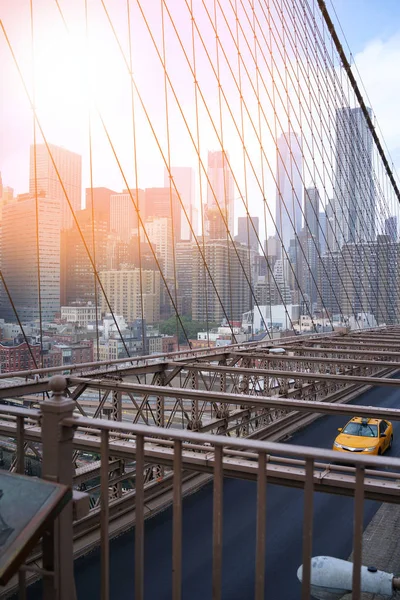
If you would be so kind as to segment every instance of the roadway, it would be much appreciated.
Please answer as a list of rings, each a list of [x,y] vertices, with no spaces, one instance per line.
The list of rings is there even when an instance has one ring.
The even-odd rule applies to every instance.
[[[301,587],[296,578],[297,567],[301,564],[303,507],[303,491],[269,484],[267,488],[266,598],[285,600],[299,600]],[[223,598],[228,600],[251,600],[254,596],[255,541],[256,519],[256,486],[254,482],[226,479],[224,483],[223,576]],[[211,597],[212,549],[212,484],[185,499],[183,505],[183,599],[205,600]],[[314,520],[313,555],[325,554],[347,559],[352,551],[353,515],[353,502],[352,498],[314,493]],[[171,508],[146,522],[145,535],[145,598],[149,600],[171,600],[171,553],[172,543]],[[133,598],[134,566],[134,530],[110,542],[111,600]],[[294,435],[288,443],[330,448],[338,426],[343,426],[347,419],[340,416],[326,416]],[[77,599],[100,598],[100,552],[96,551],[76,562]],[[399,391],[386,387],[371,390],[352,403],[395,408],[399,406]],[[379,502],[365,501],[364,529],[379,508]],[[400,423],[394,425],[394,441],[391,454],[400,457]],[[32,599],[38,597],[32,588],[28,597]]]

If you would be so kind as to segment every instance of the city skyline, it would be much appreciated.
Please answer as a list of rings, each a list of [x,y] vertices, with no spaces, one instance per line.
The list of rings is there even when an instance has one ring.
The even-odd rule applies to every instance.
[[[32,50],[36,63],[38,120],[33,131],[38,143],[30,146],[29,169],[19,162],[20,180],[29,172],[29,195],[59,200],[62,214],[60,222],[60,299],[67,301],[94,301],[99,293],[92,266],[100,273],[140,268],[161,273],[160,297],[161,317],[166,319],[182,305],[190,316],[196,303],[189,305],[198,292],[177,269],[188,269],[187,255],[198,256],[205,272],[195,275],[207,292],[210,304],[222,304],[214,314],[237,320],[239,312],[258,304],[257,296],[300,306],[308,314],[323,309],[321,270],[322,256],[348,244],[374,243],[384,234],[397,244],[398,207],[385,194],[383,174],[374,169],[378,155],[362,109],[324,103],[316,94],[319,73],[302,74],[297,85],[309,91],[309,111],[284,103],[282,83],[272,75],[284,66],[272,47],[270,60],[258,74],[258,89],[251,80],[235,91],[235,74],[231,81],[212,70],[214,57],[207,55],[198,60],[198,79],[188,95],[191,68],[182,54],[164,70],[154,42],[144,28],[147,16],[156,24],[162,16],[164,8],[146,8],[144,13],[136,12],[143,61],[134,60],[135,81],[124,71],[124,49],[110,49],[108,57],[98,43],[100,10],[90,8],[92,34],[85,49],[77,38],[72,54],[68,50],[72,34],[55,36],[59,23],[49,33],[42,29],[50,17],[37,5],[33,7],[39,27],[58,57],[66,57],[60,69],[65,78],[58,88],[58,73],[51,85],[42,79],[44,64],[48,73],[54,57],[42,54],[43,40],[37,37]],[[72,131],[79,130],[86,141],[78,153],[72,136],[65,145],[49,143],[55,107],[63,113]],[[215,268],[215,260],[229,277],[236,262],[241,275],[235,279],[238,291],[247,286],[239,311],[227,290],[226,281]],[[11,207],[26,200],[25,195],[11,193],[8,168],[2,170],[2,210],[13,212]],[[177,24],[177,31],[165,30],[165,39],[169,45],[192,20],[189,13],[163,15]],[[85,81],[102,104],[98,112],[83,112],[87,84],[77,95],[76,83]],[[111,64],[116,69],[109,80],[107,94],[98,78],[102,57],[105,77]],[[264,255],[263,248],[272,235],[282,240],[274,256]],[[143,80],[150,64],[155,67],[153,94]],[[249,117],[254,95],[259,103],[258,127]],[[75,26],[78,21],[73,1],[64,16]],[[118,7],[111,12],[115,23],[126,22]],[[221,24],[219,39],[226,42],[230,26]],[[65,199],[59,175],[75,212],[74,219]],[[196,8],[196,18],[203,28],[204,8]],[[226,98],[227,91],[240,102],[235,109]],[[54,103],[55,94],[63,90],[64,102]],[[112,40],[114,33],[105,26],[105,39]],[[360,252],[372,264],[371,252]],[[342,262],[340,268],[349,274],[349,266]],[[217,243],[226,243],[226,256]],[[204,30],[208,40],[214,26]],[[287,72],[288,84],[293,84],[291,71]],[[277,93],[273,102],[268,85]],[[249,242],[251,251],[242,252]],[[119,183],[114,180],[117,166]],[[205,76],[205,65],[212,68]]]
[[[314,281],[310,284],[310,275],[305,279],[304,288],[299,292],[309,297],[312,307],[318,298],[316,279],[321,244],[325,236],[328,242],[328,231],[322,228],[325,213],[320,211],[321,200],[317,188],[307,188],[303,193],[297,190],[297,197],[303,197],[301,208],[295,197],[295,186],[301,183],[300,174],[293,178],[293,170],[301,160],[301,143],[296,133],[282,135],[278,143],[277,164],[277,182],[281,183],[277,190],[277,206],[286,195],[286,203],[282,203],[277,221],[282,220],[286,228],[286,239],[295,240],[295,245],[287,248],[289,259],[297,272],[297,278],[304,279],[298,269],[310,269]],[[176,258],[173,247],[180,239],[183,212],[175,192],[168,187],[138,190],[139,200],[138,207],[142,215],[148,240],[153,247],[153,251],[158,257],[158,266],[166,279],[171,281],[175,276],[174,262]],[[100,258],[98,245],[101,238],[97,241],[97,261],[104,260],[104,266],[112,264],[118,271],[124,262],[131,263],[131,253],[121,247],[133,243],[138,230],[138,223],[135,205],[136,190],[127,190],[118,194],[107,188],[86,188],[86,197],[90,204],[94,199],[94,214],[96,221],[96,235],[105,236],[107,231],[111,235],[116,235],[116,241],[122,245],[118,251],[120,258],[111,262],[105,257],[110,255],[110,243],[115,244],[111,236],[104,247],[104,259]],[[44,147],[40,145],[36,151],[36,170],[37,182],[35,186],[35,176],[31,178],[31,188],[37,192],[41,202],[51,201],[46,194],[52,191],[59,194],[60,185],[56,186],[54,180],[55,172]],[[226,185],[221,153],[209,153],[210,160],[209,181],[215,185],[221,199],[221,194],[233,196],[233,184],[231,176]],[[70,154],[68,150],[52,146],[51,150],[61,163],[57,178],[63,170],[67,176],[71,173],[76,177],[79,172],[80,157],[73,154],[73,162],[69,161]],[[30,200],[31,206],[35,198],[33,193],[21,194],[15,199],[8,196],[8,189],[2,180],[1,189],[8,201],[1,203],[5,214],[18,210],[23,202]],[[65,238],[66,247],[61,253],[62,259],[59,276],[63,275],[60,286],[59,302],[65,302],[65,291],[67,280],[71,286],[70,280],[65,278],[66,269],[65,258],[70,252],[71,239]],[[93,219],[91,206],[87,209],[75,211],[81,228],[88,227],[86,235],[90,235]],[[284,262],[275,264],[275,276],[282,286],[286,285],[285,281],[292,281],[292,277],[285,258]],[[385,219],[383,231],[393,242],[397,242],[397,217],[391,216]],[[287,210],[287,206],[295,211],[291,216],[295,223],[302,223],[301,212],[304,211],[304,242],[301,236],[301,229],[298,225],[294,239],[288,218],[283,209]],[[82,292],[79,296],[70,295],[70,300],[81,300],[92,298],[92,291],[87,295],[87,286],[92,287],[89,281],[85,284],[77,273],[76,281]],[[238,217],[237,221],[239,234],[237,241],[247,244],[247,218]],[[303,265],[297,264],[299,251],[294,249],[296,244],[300,244],[302,254],[307,253],[308,257]],[[250,226],[251,244],[258,255],[258,250],[254,231]],[[80,259],[90,267],[86,252],[82,246]],[[184,167],[180,174],[189,175],[192,184],[193,170]],[[33,159],[35,154],[31,148],[30,172],[34,176]],[[172,241],[172,221],[175,220],[175,242]],[[75,233],[77,247],[81,247],[80,234]],[[254,225],[258,231],[259,218],[254,216]],[[209,185],[207,201],[213,195]],[[120,201],[125,206],[125,210],[118,209]],[[342,126],[338,124],[338,133],[343,134]],[[5,227],[2,237],[6,240],[7,232]],[[342,144],[338,135],[337,149]],[[173,214],[175,218],[171,220],[171,199]],[[60,219],[60,231],[64,221]],[[101,229],[100,223],[104,223],[105,228]],[[4,255],[6,267],[7,251]],[[57,201],[61,206],[61,197]],[[362,237],[358,242],[366,241]],[[190,207],[185,197],[186,206]],[[7,267],[3,271],[7,275]],[[67,181],[66,186],[71,186]]]

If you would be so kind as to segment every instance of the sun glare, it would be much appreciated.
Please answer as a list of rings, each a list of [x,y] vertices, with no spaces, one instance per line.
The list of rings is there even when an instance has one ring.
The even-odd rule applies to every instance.
[[[67,39],[54,34],[48,36],[47,40],[40,40],[35,49],[35,73],[34,78],[36,107],[39,113],[47,116],[63,114],[63,118],[81,119],[83,115],[86,115],[89,107],[88,58],[86,43],[84,37],[74,36]]]

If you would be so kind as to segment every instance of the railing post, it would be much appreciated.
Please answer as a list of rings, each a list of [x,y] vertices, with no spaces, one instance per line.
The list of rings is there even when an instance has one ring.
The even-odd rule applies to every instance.
[[[73,481],[73,466],[72,462],[73,450],[73,438],[74,432],[71,427],[64,427],[61,423],[63,419],[72,417],[75,403],[63,395],[67,385],[66,379],[62,376],[58,375],[51,378],[49,384],[52,394],[51,398],[41,403],[43,456],[42,465],[42,478],[72,487]],[[63,509],[54,526],[54,538],[51,534],[44,537],[43,550],[43,564],[52,564],[55,572],[54,579],[45,577],[43,581],[44,600],[72,600],[76,599],[73,565],[73,504],[71,500]],[[54,551],[54,557],[50,555]],[[49,537],[53,538],[50,543]]]

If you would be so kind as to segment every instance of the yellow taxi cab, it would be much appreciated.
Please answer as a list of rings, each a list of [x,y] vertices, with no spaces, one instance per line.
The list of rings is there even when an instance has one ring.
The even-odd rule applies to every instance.
[[[338,428],[339,434],[336,438],[333,444],[333,450],[340,452],[361,452],[374,455],[380,455],[392,447],[393,439],[393,427],[391,422],[384,420],[371,418],[353,417],[344,428]]]

